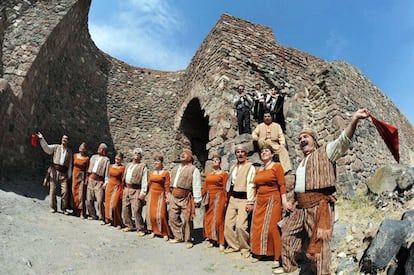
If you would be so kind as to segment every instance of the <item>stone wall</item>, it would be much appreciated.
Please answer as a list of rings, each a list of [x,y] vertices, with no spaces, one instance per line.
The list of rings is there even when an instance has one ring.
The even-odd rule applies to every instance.
[[[42,168],[48,160],[37,148],[30,147],[30,135],[40,129],[49,142],[60,141],[60,137],[65,133],[69,134],[74,150],[85,138],[94,148],[101,140],[113,145],[109,129],[106,110],[107,68],[109,63],[91,41],[87,27],[87,19],[90,1],[39,1],[31,6],[9,21],[4,33],[3,50],[3,72],[2,79],[8,82],[7,89],[3,93],[0,105],[2,114],[1,125],[3,130],[0,135],[1,173],[13,173],[17,167],[27,167],[29,171],[37,171],[39,164]]]
[[[129,158],[134,147],[144,148],[144,160],[151,165],[154,154],[163,154],[170,169],[182,147],[191,147],[196,157],[196,163],[203,169],[210,166],[209,157],[215,150],[223,155],[223,168],[228,168],[234,158],[234,144],[245,143],[250,149],[250,159],[259,163],[258,154],[254,152],[249,135],[238,135],[235,113],[232,107],[232,99],[239,84],[244,84],[251,91],[255,83],[261,83],[265,89],[273,85],[280,87],[285,95],[285,111],[287,123],[286,137],[294,167],[298,164],[302,156],[296,144],[299,131],[306,125],[318,130],[320,144],[335,138],[346,125],[355,110],[365,105],[379,118],[392,122],[400,129],[401,162],[407,165],[414,150],[414,129],[393,103],[355,68],[343,62],[327,62],[296,49],[278,44],[271,29],[225,14],[220,19],[203,42],[185,70],[169,72],[134,67],[111,57],[97,49],[89,36],[87,21],[90,2],[78,0],[29,2],[16,0],[3,7],[3,14],[12,14],[0,23],[0,40],[2,46],[1,77],[7,88],[1,91],[0,108],[0,126],[5,130],[0,133],[0,175],[9,177],[18,172],[18,167],[29,167],[25,171],[37,174],[43,173],[48,158],[37,148],[29,147],[29,137],[34,131],[41,130],[49,142],[59,142],[63,133],[68,133],[74,151],[83,140],[89,144],[89,153],[93,153],[100,142],[109,144],[111,158],[115,151],[123,151]],[[348,154],[337,163],[341,192],[351,193],[356,184],[363,182],[380,165],[395,162],[370,122],[364,120],[357,130],[352,147]]]

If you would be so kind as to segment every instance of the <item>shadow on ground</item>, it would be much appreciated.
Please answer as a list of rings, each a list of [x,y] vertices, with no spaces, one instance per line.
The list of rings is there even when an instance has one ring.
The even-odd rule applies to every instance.
[[[0,189],[6,192],[12,192],[19,195],[26,197],[33,198],[41,200],[44,200],[48,194],[49,188],[42,185],[43,177],[40,175],[30,175],[26,176],[18,175],[6,175],[0,179]],[[58,189],[58,194],[60,192]]]

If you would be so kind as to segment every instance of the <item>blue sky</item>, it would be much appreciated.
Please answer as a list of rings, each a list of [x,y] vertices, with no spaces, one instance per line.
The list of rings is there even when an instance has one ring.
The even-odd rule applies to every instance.
[[[186,68],[198,48],[223,13],[227,13],[255,23],[266,25],[272,28],[278,43],[299,49],[328,61],[342,60],[356,67],[394,102],[403,114],[414,124],[414,0],[382,0],[344,1],[322,0],[311,1],[307,0],[213,0],[206,1],[190,0],[92,0],[89,21],[89,27],[92,38],[100,49],[109,54],[132,65],[161,70],[173,71]]]

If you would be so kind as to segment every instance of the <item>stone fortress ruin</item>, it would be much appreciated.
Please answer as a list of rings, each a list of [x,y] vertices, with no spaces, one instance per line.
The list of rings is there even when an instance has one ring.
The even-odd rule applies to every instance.
[[[95,151],[100,142],[108,143],[112,155],[119,150],[131,157],[131,150],[138,146],[144,148],[144,160],[151,164],[153,155],[161,152],[169,164],[176,160],[182,147],[191,147],[202,169],[210,164],[208,160],[214,151],[219,151],[223,156],[224,169],[234,160],[233,151],[235,144],[246,143],[253,160],[258,160],[248,135],[238,135],[236,117],[231,101],[238,85],[243,84],[250,90],[258,81],[264,87],[276,84],[285,95],[286,137],[293,166],[296,167],[302,156],[296,144],[299,131],[306,125],[317,130],[320,144],[336,137],[347,123],[356,109],[366,107],[377,117],[393,124],[399,128],[401,164],[413,164],[414,146],[414,128],[407,119],[389,99],[355,67],[340,61],[328,62],[296,49],[278,43],[271,28],[249,22],[226,14],[222,15],[198,49],[187,68],[181,71],[167,72],[131,66],[104,53],[95,46],[88,31],[88,14],[91,0],[40,1],[28,0],[11,0],[0,3],[0,127],[0,177],[11,177],[23,173],[40,175],[44,173],[48,157],[30,145],[30,135],[36,131],[42,131],[49,143],[59,142],[62,134],[67,133],[74,152],[82,141],[88,142],[90,154]],[[338,180],[344,193],[360,182],[364,182],[378,167],[395,161],[371,122],[367,120],[360,123],[354,138],[356,144],[337,164]]]

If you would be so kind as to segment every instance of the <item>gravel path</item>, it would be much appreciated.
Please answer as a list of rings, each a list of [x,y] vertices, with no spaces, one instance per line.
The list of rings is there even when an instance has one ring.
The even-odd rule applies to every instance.
[[[124,233],[114,228],[100,225],[98,221],[83,220],[73,216],[66,216],[60,213],[53,214],[49,213],[47,190],[40,185],[35,185],[29,182],[20,182],[16,183],[0,183],[0,229],[1,237],[0,264],[3,274],[157,274],[271,274],[271,260],[251,264],[251,258],[245,259],[238,253],[224,255],[215,248],[207,248],[207,243],[201,241],[202,213],[198,210],[195,225],[195,229],[197,233],[196,244],[192,249],[186,249],[184,244],[169,244],[161,238],[149,239],[145,237],[138,237],[135,232]]]

